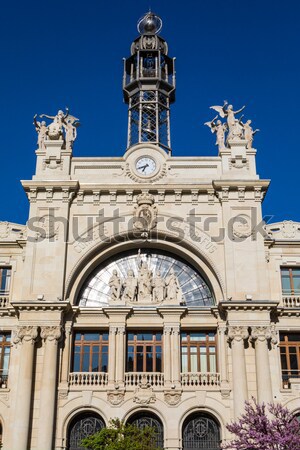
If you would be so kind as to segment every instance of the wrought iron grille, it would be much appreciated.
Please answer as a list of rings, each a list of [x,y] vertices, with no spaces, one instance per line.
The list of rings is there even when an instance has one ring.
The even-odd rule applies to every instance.
[[[183,428],[183,450],[220,450],[220,432],[219,427],[215,420],[207,416],[203,415],[198,415],[188,420],[187,420]]]
[[[153,442],[156,446],[158,448],[159,448],[163,449],[164,445],[163,425],[162,424],[159,419],[158,419],[153,416],[147,415],[141,415],[130,421],[131,424],[136,426],[141,429],[145,429],[147,427],[152,427],[155,431],[155,436]]]
[[[82,440],[83,439],[99,431],[105,427],[105,423],[99,416],[89,415],[85,414],[84,416],[80,416],[76,418],[71,424],[69,430],[68,446],[67,449],[70,450],[85,450],[85,448],[80,445]]]

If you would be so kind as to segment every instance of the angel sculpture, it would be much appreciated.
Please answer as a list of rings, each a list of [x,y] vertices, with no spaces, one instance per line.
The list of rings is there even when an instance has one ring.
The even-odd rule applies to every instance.
[[[37,142],[39,151],[40,150],[45,150],[45,141],[47,137],[48,127],[47,129],[46,122],[44,121],[40,121],[42,122],[36,120],[37,115],[36,113],[33,119],[33,124],[35,127],[36,131],[38,134],[38,140]]]
[[[216,144],[214,145],[218,145],[219,150],[221,150],[225,149],[225,132],[227,129],[227,124],[225,123],[223,124],[220,120],[214,121],[216,120],[218,116],[216,116],[213,120],[205,123],[203,124],[207,126],[211,129],[211,132],[216,134]]]
[[[245,105],[240,109],[236,111],[233,110],[233,106],[232,105],[228,105],[228,101],[224,101],[224,105],[222,106],[211,106],[210,109],[212,109],[216,111],[222,118],[227,118],[227,123],[229,131],[230,133],[231,129],[235,126],[235,114],[237,114],[241,112],[245,109]],[[224,108],[227,107],[227,109]]]
[[[253,130],[253,128],[251,126],[252,121],[250,120],[248,120],[244,125],[243,123],[244,133],[244,137],[247,142],[247,148],[250,149],[252,148],[253,138],[254,135],[259,131],[260,131],[259,129]]]
[[[79,119],[73,116],[68,114],[67,118],[63,120],[63,126],[65,130],[66,150],[71,150],[73,146],[73,144],[77,136],[77,127],[80,126]]]

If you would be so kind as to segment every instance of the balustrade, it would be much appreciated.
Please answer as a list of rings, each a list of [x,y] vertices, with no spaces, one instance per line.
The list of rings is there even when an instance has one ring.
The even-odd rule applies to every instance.
[[[125,385],[128,386],[138,386],[142,385],[159,386],[163,386],[164,382],[164,377],[162,373],[156,372],[145,372],[147,373],[139,372],[127,372],[129,373],[125,373]]]
[[[282,302],[284,307],[289,308],[295,308],[300,307],[300,295],[286,295],[282,297]]]
[[[215,372],[191,372],[187,373],[181,373],[181,384],[183,388],[186,387],[192,387],[190,388],[199,387],[215,387],[220,386],[220,374]]]
[[[108,383],[108,374],[104,372],[74,372],[69,374],[69,386],[106,386]]]

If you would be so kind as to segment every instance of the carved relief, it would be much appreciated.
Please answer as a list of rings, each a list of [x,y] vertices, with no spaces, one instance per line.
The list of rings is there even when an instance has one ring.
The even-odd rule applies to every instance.
[[[147,405],[151,403],[155,403],[156,399],[156,397],[154,393],[153,394],[153,390],[148,383],[141,383],[141,385],[135,389],[133,400],[136,403],[142,405]]]
[[[258,340],[258,341],[262,342],[270,340],[274,346],[277,342],[277,336],[275,331],[273,327],[267,326],[253,326],[251,330],[251,340],[254,341]]]
[[[17,345],[22,342],[28,342],[32,344],[34,344],[36,339],[38,336],[38,330],[37,326],[18,326],[14,332],[13,343]]]
[[[122,390],[122,392],[118,391],[111,391],[113,392],[108,392],[107,397],[108,400],[112,405],[117,406],[121,404],[124,400],[125,394]]]
[[[61,326],[45,326],[41,327],[41,337],[43,340],[57,343],[57,342],[61,337],[62,333],[61,332]]]
[[[170,391],[166,391],[164,394],[164,398],[165,402],[169,404],[170,406],[174,406],[180,403],[182,394],[181,395],[181,391],[171,390]]]
[[[134,210],[134,228],[141,231],[149,231],[156,227],[157,221],[157,208],[154,204],[155,199],[153,195],[149,194],[147,191],[137,196],[137,205]]]
[[[232,232],[234,237],[239,238],[246,238],[250,236],[251,236],[252,232],[251,223],[251,219],[248,215],[244,214],[240,214],[233,219],[235,219],[232,224]]]
[[[248,339],[249,335],[248,328],[244,326],[229,326],[228,329],[228,340],[231,341],[240,341]]]

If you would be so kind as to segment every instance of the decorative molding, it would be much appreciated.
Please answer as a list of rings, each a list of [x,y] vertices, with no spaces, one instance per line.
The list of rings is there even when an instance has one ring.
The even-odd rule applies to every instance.
[[[62,330],[61,326],[42,326],[41,328],[41,332],[40,334],[42,339],[46,342],[46,341],[51,342],[57,343],[60,339],[62,335]]]
[[[261,342],[267,341],[271,340],[271,341],[273,345],[277,344],[278,341],[277,336],[275,329],[270,326],[252,326],[251,331],[251,339],[253,342],[257,340]]]
[[[37,326],[18,326],[14,331],[13,343],[16,345],[23,342],[28,342],[33,345],[35,342],[38,336],[38,330]]]
[[[234,341],[239,342],[248,339],[249,336],[248,327],[242,326],[229,326],[228,329],[228,340],[230,341]]]
[[[141,382],[140,386],[135,389],[134,393],[133,402],[134,402],[141,405],[147,405],[151,403],[155,403],[156,399],[156,395],[153,393],[153,389],[147,382],[146,384],[142,383]]]
[[[107,399],[113,406],[117,406],[124,402],[125,393],[124,391],[114,390],[116,391],[111,391],[107,392]]]
[[[169,390],[164,392],[164,398],[165,402],[169,404],[171,406],[175,406],[179,404],[181,400],[182,395],[182,391],[174,390]]]
[[[125,174],[131,179],[136,182],[143,183],[151,183],[159,180],[165,176],[167,172],[167,168],[166,163],[162,164],[161,168],[160,169],[157,173],[157,174],[152,177],[141,177],[134,173],[129,163],[126,163],[125,170]]]

